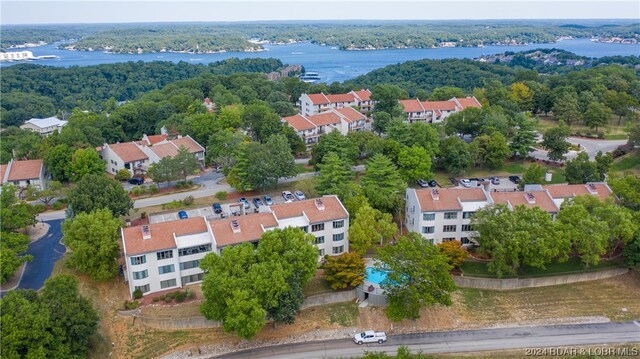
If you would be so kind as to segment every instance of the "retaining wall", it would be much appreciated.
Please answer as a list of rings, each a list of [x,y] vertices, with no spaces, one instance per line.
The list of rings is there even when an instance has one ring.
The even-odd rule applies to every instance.
[[[502,279],[456,276],[453,277],[455,282],[458,287],[496,290],[510,290],[526,288],[549,286],[573,283],[603,279],[621,275],[628,272],[628,268],[613,268],[599,271],[560,275],[532,278],[512,278]]]
[[[334,303],[351,301],[356,299],[356,295],[355,290],[345,290],[347,291],[334,292],[316,295],[305,298],[301,307],[303,309],[311,307]]]

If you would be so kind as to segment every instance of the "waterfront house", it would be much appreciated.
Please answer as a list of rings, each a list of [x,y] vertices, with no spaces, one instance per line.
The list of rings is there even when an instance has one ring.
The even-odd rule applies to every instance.
[[[25,122],[20,128],[32,131],[37,133],[43,136],[47,136],[55,131],[60,132],[62,128],[67,125],[68,121],[61,120],[56,117],[49,117],[41,119],[37,118],[33,118]]]

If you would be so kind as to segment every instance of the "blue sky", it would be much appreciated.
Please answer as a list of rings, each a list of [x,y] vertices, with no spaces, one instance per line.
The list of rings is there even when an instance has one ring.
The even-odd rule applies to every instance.
[[[498,19],[640,19],[640,1],[589,1],[567,0],[560,1],[544,0],[512,0],[508,1],[456,0],[441,1],[429,0],[394,1],[357,0],[347,1],[325,0],[270,1],[266,0],[242,1],[174,1],[152,0],[126,1],[102,1],[88,0],[62,1],[0,0],[1,24],[102,23],[142,22],[223,21],[298,20],[405,20]]]

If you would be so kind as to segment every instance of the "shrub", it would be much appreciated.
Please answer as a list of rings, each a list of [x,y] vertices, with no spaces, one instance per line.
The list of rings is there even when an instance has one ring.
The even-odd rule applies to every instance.
[[[153,302],[157,302],[160,301],[160,297],[154,297],[152,300]]]
[[[177,183],[176,181],[175,188],[178,189],[182,189],[186,187],[187,186],[185,182],[183,181],[178,181]]]
[[[439,243],[438,246],[442,254],[446,256],[449,263],[453,268],[459,268],[466,259],[468,254],[466,250],[462,247],[461,242],[456,240]]]
[[[131,192],[136,196],[140,196],[142,192],[141,188],[139,187],[134,187]]]
[[[125,301],[123,307],[124,310],[131,310],[135,309],[139,307],[139,302],[136,300],[132,301]]]
[[[179,291],[181,292],[177,292],[175,298],[176,302],[183,302],[185,300],[186,296],[185,292]]]
[[[187,196],[183,201],[184,205],[188,205],[186,206],[193,204],[195,199],[194,198],[193,196]]]
[[[32,206],[35,213],[41,213],[45,211],[46,210],[46,206],[43,204],[36,204]]]
[[[140,289],[136,289],[133,293],[133,295],[134,299],[138,299],[142,298],[143,294],[141,290]]]
[[[149,186],[149,192],[153,194],[158,192],[158,189],[156,185],[153,184]]]
[[[175,209],[180,208],[184,206],[183,201],[174,200],[173,202],[162,204],[162,209]]]
[[[131,177],[131,176],[129,171],[125,169],[120,169],[115,175],[115,179],[119,181],[125,181],[130,179]]]
[[[193,291],[187,290],[186,293],[187,298],[190,299],[194,299],[195,297],[195,292]]]
[[[171,303],[173,300],[173,298],[169,296],[166,296],[164,300],[166,304],[167,303]]]
[[[602,132],[598,132],[597,137],[599,139],[603,139],[605,138],[605,134]]]
[[[220,200],[225,200],[227,197],[227,192],[225,191],[220,191],[216,193],[215,196],[217,198]]]
[[[190,187],[193,186],[194,182],[191,180],[190,179],[187,183],[189,188]]]
[[[148,189],[146,185],[141,185],[143,186],[139,186],[141,193],[143,194],[148,192]]]
[[[140,214],[140,218],[142,219],[146,218],[147,215],[146,212],[141,212]]]
[[[65,208],[66,206],[66,204],[61,202],[62,201],[55,201],[51,206],[52,209],[56,210],[60,210]]]

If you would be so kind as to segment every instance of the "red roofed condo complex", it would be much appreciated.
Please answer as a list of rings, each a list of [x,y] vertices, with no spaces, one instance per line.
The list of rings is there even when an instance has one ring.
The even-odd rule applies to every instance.
[[[406,206],[405,225],[409,231],[420,233],[424,237],[435,244],[451,240],[459,240],[465,245],[471,244],[472,238],[478,234],[472,230],[471,219],[476,211],[487,206],[497,204],[503,204],[512,210],[517,206],[538,207],[551,215],[554,219],[563,201],[576,196],[593,195],[605,199],[613,193],[605,182],[594,183],[580,184],[529,185],[525,186],[524,191],[510,192],[489,192],[485,187],[471,188],[442,188],[406,189]]]
[[[46,188],[47,184],[46,181],[49,179],[42,159],[30,160],[12,160],[7,165],[0,165],[0,184],[4,184],[7,183],[15,185],[20,190],[24,189],[30,186],[40,189]]]
[[[353,131],[360,131],[365,130],[366,116],[355,109],[350,107],[332,109],[313,115],[305,115],[299,114],[282,118],[282,122],[286,123],[295,130],[309,148],[318,142],[321,135],[334,131],[338,131],[344,135]]]
[[[452,114],[463,110],[469,107],[481,108],[482,106],[475,97],[459,98],[453,98],[447,101],[421,101],[418,99],[398,100],[403,110],[407,117],[407,122],[419,122],[438,123],[443,122],[446,118]]]
[[[324,93],[314,94],[309,94],[303,93],[299,99],[299,113],[305,116],[314,115],[332,109],[337,109],[356,106],[364,113],[370,112],[374,107],[374,102],[371,98],[371,91],[363,89],[358,91],[351,91],[345,94],[331,94],[325,95]]]

